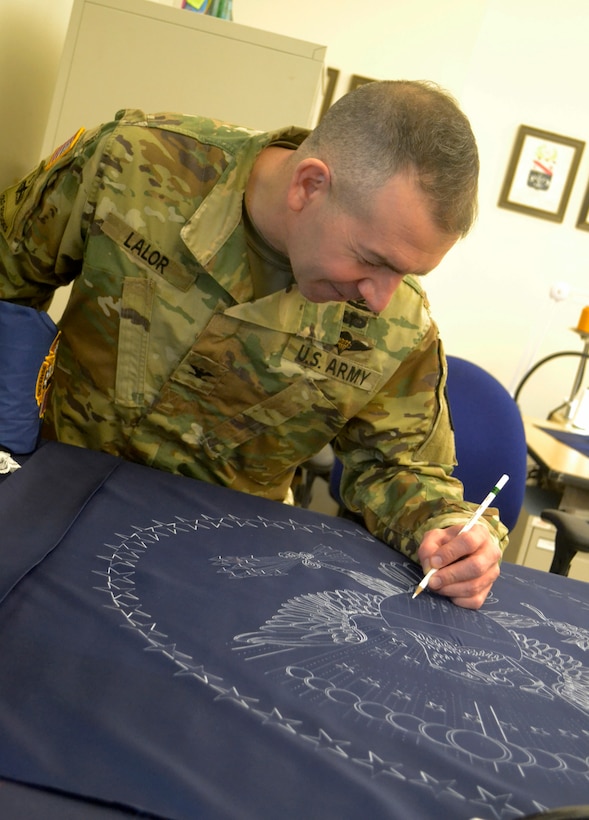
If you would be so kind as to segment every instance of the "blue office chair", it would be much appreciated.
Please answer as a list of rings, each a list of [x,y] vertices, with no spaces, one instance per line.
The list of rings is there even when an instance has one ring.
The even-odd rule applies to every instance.
[[[527,473],[527,452],[524,428],[520,412],[514,400],[500,382],[478,365],[454,356],[448,356],[447,394],[454,428],[457,459],[458,463],[453,473],[464,485],[465,499],[478,504],[485,498],[502,474],[508,474],[510,479],[493,504],[499,509],[502,522],[510,531],[514,528],[523,504]],[[341,462],[336,459],[330,478],[330,493],[340,506],[340,513],[343,513],[339,491],[342,468]]]
[[[500,511],[501,520],[510,531],[514,528],[523,504],[527,474],[527,449],[522,417],[516,403],[504,386],[488,372],[472,362],[453,356],[448,356],[447,395],[454,427],[457,459],[458,464],[453,473],[464,485],[466,499],[476,503],[481,502],[504,472],[511,478],[493,503]]]

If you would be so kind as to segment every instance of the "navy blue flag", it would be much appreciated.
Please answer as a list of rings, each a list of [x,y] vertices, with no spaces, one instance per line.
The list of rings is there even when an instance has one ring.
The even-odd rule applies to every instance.
[[[579,452],[583,455],[589,457],[589,436],[585,433],[579,433],[568,431],[557,430],[537,425],[543,431],[567,446]]]
[[[422,572],[412,563],[348,521],[278,504],[118,460],[106,455],[49,442],[0,486],[0,778],[176,820],[303,818],[392,820],[445,817],[455,820],[516,818],[562,804],[587,803],[589,773],[589,587],[581,582],[507,564],[480,612],[465,611],[429,590],[411,599]]]

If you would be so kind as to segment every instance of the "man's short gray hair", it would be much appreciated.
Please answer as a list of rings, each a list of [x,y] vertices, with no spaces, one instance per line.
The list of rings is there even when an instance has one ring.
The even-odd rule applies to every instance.
[[[333,194],[344,208],[352,209],[367,206],[371,194],[397,173],[405,171],[415,173],[420,186],[432,203],[432,215],[441,229],[448,234],[465,236],[476,220],[479,161],[476,143],[469,121],[451,95],[433,83],[417,81],[383,81],[364,84],[336,101],[297,151],[298,156],[314,156],[326,162],[332,173]]]

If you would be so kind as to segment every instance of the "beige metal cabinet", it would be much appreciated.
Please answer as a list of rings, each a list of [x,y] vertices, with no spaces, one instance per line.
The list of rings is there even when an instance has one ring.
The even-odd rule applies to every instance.
[[[120,108],[141,108],[147,112],[170,111],[204,115],[263,130],[289,125],[313,126],[320,106],[325,74],[324,63],[326,48],[320,45],[278,35],[228,21],[145,0],[75,0],[42,149],[42,156],[46,156],[82,126],[88,128],[110,119]]]

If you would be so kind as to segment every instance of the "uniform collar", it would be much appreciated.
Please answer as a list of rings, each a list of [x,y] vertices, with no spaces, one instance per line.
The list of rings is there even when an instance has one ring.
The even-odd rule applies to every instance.
[[[181,236],[186,246],[202,267],[239,303],[253,299],[253,286],[249,275],[244,276],[244,269],[249,270],[245,232],[242,217],[243,200],[246,186],[256,159],[264,148],[271,144],[300,144],[308,134],[307,130],[292,127],[263,133],[238,129],[238,135],[243,135],[242,139],[227,140],[221,131],[217,137],[207,135],[207,140],[224,151],[228,159],[228,165],[215,186],[182,229]]]
[[[338,340],[347,303],[339,302],[315,303],[308,300],[301,294],[297,286],[294,285],[288,288],[250,302],[235,305],[226,309],[224,313],[252,324],[259,325],[268,329],[294,334],[303,338],[328,344],[335,344]]]

